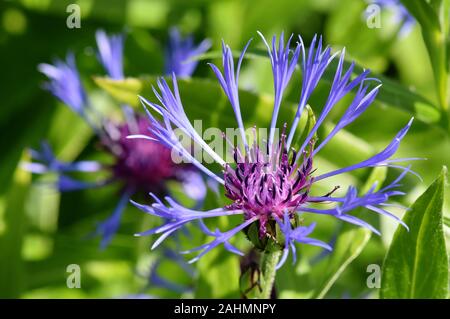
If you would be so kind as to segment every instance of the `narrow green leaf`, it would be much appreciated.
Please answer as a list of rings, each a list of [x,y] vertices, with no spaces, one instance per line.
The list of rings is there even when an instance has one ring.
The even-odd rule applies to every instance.
[[[108,78],[98,77],[94,77],[94,81],[95,81],[97,85],[112,95],[116,99],[121,102],[126,103],[133,106],[137,106],[139,103],[138,94],[140,94],[143,89],[143,82],[137,79],[133,78],[128,78],[119,81]]]
[[[297,139],[296,143],[298,144],[299,143],[302,141],[304,141],[313,128],[316,123],[316,119],[315,115],[313,111],[309,105],[306,105],[307,115],[308,115],[307,122],[305,128],[302,133]]]
[[[443,221],[446,226],[450,228],[450,217],[447,216],[443,216]]]
[[[440,106],[443,110],[447,110],[449,107],[448,75],[449,69],[449,56],[447,50],[447,38],[448,30],[445,30],[448,17],[445,17],[440,24],[439,13],[434,10],[432,5],[423,0],[409,1],[411,0],[402,0],[403,4],[416,19],[421,27],[423,39],[427,48],[431,63],[436,84],[436,90],[437,96]],[[449,3],[443,2],[439,4],[447,8]],[[448,12],[443,14],[448,16]]]
[[[442,216],[445,178],[447,170],[444,166],[440,175],[426,191],[421,195],[402,219],[410,228],[409,232],[402,226],[398,226],[387,254],[383,265],[380,298],[448,298],[448,261],[443,230],[443,220]]]
[[[20,166],[16,168],[11,186],[5,197],[6,203],[5,210],[3,214],[4,229],[0,233],[0,298],[18,298],[24,288],[24,266],[21,254],[25,231],[25,199],[28,193],[28,188],[31,180],[30,173],[23,171]]]

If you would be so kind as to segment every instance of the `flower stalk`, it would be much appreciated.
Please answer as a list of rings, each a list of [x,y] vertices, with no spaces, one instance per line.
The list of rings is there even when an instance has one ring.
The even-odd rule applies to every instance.
[[[279,262],[281,254],[281,250],[273,248],[275,249],[269,249],[263,252],[261,256],[261,284],[262,289],[257,295],[257,299],[270,299],[271,295],[275,282],[277,265]]]

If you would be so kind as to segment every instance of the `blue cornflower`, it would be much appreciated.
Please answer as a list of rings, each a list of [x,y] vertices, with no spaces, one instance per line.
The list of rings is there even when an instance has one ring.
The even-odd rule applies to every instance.
[[[207,39],[203,40],[200,44],[196,45],[192,36],[190,36],[183,38],[177,28],[171,28],[169,34],[169,42],[166,49],[165,60],[165,73],[169,75],[174,73],[181,78],[186,77],[190,77],[193,73],[199,61],[191,60],[194,56],[204,53],[211,47],[211,42]]]
[[[45,86],[45,88],[52,92],[55,96],[72,109],[76,113],[84,117],[86,112],[89,107],[87,103],[87,97],[80,79],[73,53],[69,53],[66,58],[65,62],[58,59],[54,62],[54,65],[48,64],[40,64],[38,67],[39,71],[46,75],[51,80]]]
[[[113,237],[119,227],[122,214],[131,197],[138,192],[154,192],[161,195],[168,192],[166,182],[170,180],[175,180],[181,182],[186,194],[200,203],[206,194],[206,188],[203,182],[203,178],[195,167],[187,164],[177,165],[171,159],[171,150],[156,141],[131,140],[126,137],[133,134],[151,134],[148,127],[148,122],[144,116],[135,114],[129,106],[122,106],[124,123],[117,123],[104,117],[92,107],[89,101],[78,72],[73,54],[69,54],[65,62],[60,60],[56,61],[54,65],[44,64],[39,65],[39,70],[47,76],[51,81],[45,86],[50,92],[88,122],[96,134],[102,149],[113,156],[115,162],[111,165],[92,161],[64,162],[57,159],[47,143],[43,143],[40,151],[34,150],[30,151],[34,162],[24,164],[25,168],[37,174],[52,172],[58,174],[58,181],[56,185],[59,191],[70,191],[103,186],[116,182],[121,184],[121,195],[117,206],[111,216],[97,226],[96,233],[102,236],[101,247],[106,247]],[[108,36],[102,31],[97,31],[96,36],[98,51],[97,57],[110,77],[117,80],[123,79],[123,35]],[[97,172],[101,170],[107,170],[110,174],[106,179],[94,182],[86,182],[73,178],[69,174],[75,172]]]
[[[102,169],[102,165],[96,161],[77,161],[68,163],[58,160],[54,154],[50,146],[47,142],[42,142],[40,151],[34,150],[30,150],[31,158],[37,162],[23,163],[22,167],[31,172],[38,174],[42,174],[56,172],[59,174],[57,189],[61,191],[72,191],[90,188],[95,188],[106,184],[108,181],[94,182],[85,182],[76,180],[67,175],[72,172],[97,172]]]
[[[408,34],[414,26],[416,22],[415,18],[410,14],[406,7],[402,4],[400,0],[374,0],[371,2],[377,4],[384,8],[392,11],[393,15],[394,22],[400,25],[400,29],[399,34],[400,36],[404,36]]]
[[[96,33],[96,40],[98,48],[98,54],[97,52],[98,59],[102,64],[110,78],[118,80],[123,79],[123,50],[124,34],[118,34],[109,36],[102,30],[98,30]]]
[[[391,159],[411,125],[412,119],[383,151],[362,162],[320,175],[315,174],[314,163],[315,156],[329,140],[363,113],[376,97],[380,86],[379,81],[368,77],[369,71],[364,71],[352,79],[353,63],[345,70],[344,65],[345,50],[341,52],[329,94],[321,113],[297,152],[290,146],[293,138],[297,133],[298,120],[314,89],[330,63],[337,55],[330,55],[330,47],[322,48],[322,39],[314,37],[307,56],[301,38],[294,51],[280,39],[278,45],[274,36],[271,47],[268,45],[274,80],[275,100],[270,129],[276,129],[280,100],[293,71],[294,63],[302,52],[302,87],[299,105],[288,135],[286,122],[280,139],[276,140],[271,136],[270,141],[259,144],[255,137],[251,145],[247,143],[239,102],[238,86],[239,72],[249,42],[240,55],[236,70],[230,48],[223,43],[223,74],[215,64],[211,66],[234,111],[242,141],[233,147],[234,163],[228,163],[207,144],[194,129],[184,110],[178,88],[176,76],[172,75],[173,90],[162,77],[158,82],[159,93],[154,89],[160,104],[150,102],[141,97],[142,104],[146,107],[154,137],[175,150],[224,187],[226,196],[232,201],[227,206],[205,211],[200,211],[183,207],[169,196],[165,197],[166,204],[153,193],[154,205],[133,204],[146,213],[163,218],[164,224],[137,235],[160,234],[152,248],[154,248],[183,226],[194,221],[200,222],[200,229],[207,235],[213,237],[212,241],[188,251],[200,253],[190,261],[195,261],[214,248],[223,244],[228,251],[242,255],[238,249],[230,244],[230,239],[239,232],[248,230],[251,224],[258,226],[260,239],[275,240],[284,251],[279,267],[284,264],[290,249],[295,256],[295,242],[310,244],[332,249],[326,244],[309,237],[314,228],[314,224],[306,227],[297,225],[297,214],[323,214],[379,232],[366,222],[350,214],[355,208],[364,207],[376,213],[399,219],[385,210],[388,200],[393,196],[404,194],[395,189],[410,167],[399,166],[394,163],[410,159]],[[351,187],[343,197],[333,196],[334,190],[321,197],[312,196],[310,190],[318,182],[339,174],[361,168],[378,166],[399,167],[404,171],[393,183],[377,191],[373,188],[365,194],[359,196],[356,188]],[[175,138],[174,127],[179,128],[217,162],[223,168],[223,174],[215,174],[196,159]],[[315,134],[335,105],[352,91],[356,91],[352,101],[330,134],[315,148]],[[243,222],[236,227],[223,232],[218,229],[211,231],[202,223],[202,219],[233,215],[243,215]],[[164,117],[164,125],[157,121],[152,112]],[[328,208],[317,208],[318,204]]]

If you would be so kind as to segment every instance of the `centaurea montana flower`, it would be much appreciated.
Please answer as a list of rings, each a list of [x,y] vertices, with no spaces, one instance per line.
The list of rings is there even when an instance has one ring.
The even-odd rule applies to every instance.
[[[389,145],[379,153],[362,162],[319,175],[315,174],[314,159],[318,152],[342,129],[351,123],[363,113],[375,99],[380,86],[377,79],[370,78],[368,69],[353,78],[354,62],[346,70],[344,66],[345,50],[341,52],[328,97],[317,120],[296,152],[292,147],[293,138],[297,131],[300,117],[325,70],[329,68],[331,62],[338,54],[332,55],[329,47],[322,48],[322,38],[314,37],[307,54],[301,39],[293,51],[289,48],[290,38],[286,46],[282,35],[278,45],[274,36],[271,47],[265,40],[273,70],[275,98],[270,130],[276,129],[279,108],[284,90],[301,55],[302,87],[296,114],[289,132],[285,123],[279,140],[275,140],[271,133],[269,141],[258,144],[256,138],[249,144],[245,136],[245,130],[240,109],[238,84],[239,72],[249,41],[238,59],[236,70],[230,48],[223,43],[223,74],[215,64],[211,66],[233,109],[241,136],[241,145],[233,145],[234,163],[228,163],[204,142],[190,123],[182,105],[175,73],[172,77],[173,89],[162,77],[158,82],[159,92],[155,91],[159,104],[150,102],[141,97],[142,102],[147,111],[154,137],[160,140],[163,144],[173,148],[209,176],[224,186],[226,196],[232,201],[227,206],[206,211],[193,210],[182,206],[169,196],[165,197],[167,204],[154,195],[155,203],[149,206],[133,202],[138,208],[151,215],[161,217],[165,222],[160,226],[137,235],[160,234],[152,248],[156,247],[168,237],[186,224],[196,221],[200,222],[200,229],[207,235],[213,237],[212,241],[186,252],[200,252],[189,262],[194,262],[222,243],[229,252],[243,255],[229,240],[239,232],[248,230],[251,225],[256,225],[260,239],[274,240],[284,252],[278,267],[284,263],[290,251],[296,256],[294,243],[303,243],[333,249],[327,244],[309,237],[314,229],[315,223],[308,226],[298,225],[298,214],[325,214],[358,226],[365,227],[378,234],[377,230],[365,221],[350,214],[355,208],[362,207],[382,215],[386,215],[401,223],[400,219],[385,209],[390,197],[404,194],[395,189],[410,167],[395,165],[399,162],[413,159],[391,159],[412,123],[412,119],[395,137]],[[391,184],[379,190],[371,189],[365,194],[359,195],[357,189],[351,186],[343,197],[333,196],[334,190],[320,197],[311,195],[311,189],[319,181],[356,169],[379,166],[396,167],[403,169],[401,175]],[[223,175],[215,174],[192,156],[188,150],[184,149],[175,137],[173,127],[179,127],[223,168]],[[331,132],[316,146],[315,134],[335,105],[351,92],[355,93],[353,99]],[[218,229],[212,231],[201,221],[210,217],[243,215],[243,221],[239,226],[223,232]],[[154,117],[153,113],[160,115],[165,120],[163,125]],[[330,208],[316,208],[319,203],[330,205]]]
[[[179,78],[190,77],[196,68],[199,61],[192,60],[192,58],[205,52],[212,46],[210,40],[206,39],[196,45],[192,36],[182,37],[179,30],[174,27],[169,30],[169,41],[166,49],[165,60],[165,73],[169,75],[173,73],[177,74]]]
[[[111,165],[107,165],[94,161],[79,161],[67,163],[58,160],[47,143],[42,143],[41,151],[31,150],[31,156],[36,162],[23,164],[25,168],[37,174],[52,172],[58,175],[57,189],[63,192],[103,186],[115,182],[121,183],[121,196],[118,204],[111,216],[97,226],[96,233],[102,236],[101,247],[105,248],[109,243],[118,229],[123,211],[133,194],[154,192],[160,195],[167,193],[166,181],[175,180],[181,182],[186,194],[200,203],[206,194],[206,188],[201,175],[195,167],[187,164],[177,165],[171,159],[171,150],[157,142],[126,139],[129,134],[151,134],[148,128],[148,122],[144,116],[136,114],[128,105],[122,107],[125,123],[118,123],[103,116],[91,105],[81,81],[75,62],[74,54],[69,54],[66,61],[57,60],[54,65],[46,64],[39,64],[39,70],[47,76],[50,80],[46,87],[51,93],[84,119],[89,124],[96,134],[102,149],[113,156],[115,162]],[[117,80],[123,79],[123,35],[107,36],[105,32],[100,30],[96,32],[96,37],[98,50],[97,57],[110,78]],[[93,182],[86,182],[72,178],[69,174],[73,172],[97,172],[101,170],[108,170],[111,175],[107,179]]]

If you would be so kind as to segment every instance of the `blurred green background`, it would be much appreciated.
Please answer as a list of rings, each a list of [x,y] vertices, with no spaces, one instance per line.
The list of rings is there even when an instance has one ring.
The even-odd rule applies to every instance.
[[[37,147],[40,140],[49,140],[59,158],[67,160],[92,158],[96,153],[91,131],[84,122],[42,88],[45,79],[37,70],[37,65],[65,55],[68,50],[75,52],[80,72],[95,103],[99,105],[118,105],[117,101],[93,83],[92,76],[104,74],[95,58],[95,31],[100,28],[110,32],[126,32],[124,71],[127,76],[158,75],[163,74],[164,52],[170,26],[177,26],[185,34],[192,33],[198,41],[209,37],[213,43],[213,51],[220,50],[221,39],[238,51],[259,30],[268,37],[281,32],[301,34],[307,44],[317,32],[336,50],[347,47],[347,57],[378,74],[383,74],[398,83],[403,89],[415,92],[435,104],[434,83],[430,63],[417,25],[405,37],[398,37],[389,12],[382,12],[381,28],[369,29],[363,16],[368,3],[361,0],[264,0],[254,1],[212,0],[128,0],[81,0],[74,2],[81,7],[81,29],[66,28],[67,6],[73,1],[57,0],[25,0],[20,1],[2,1],[0,5],[0,59],[1,63],[0,152],[0,297],[43,298],[114,298],[143,293],[156,297],[239,297],[239,259],[220,248],[193,266],[197,269],[192,278],[171,262],[163,263],[158,271],[161,276],[191,287],[190,291],[181,294],[147,284],[147,274],[158,253],[148,250],[153,238],[135,238],[133,233],[149,228],[155,221],[133,208],[128,208],[117,236],[105,251],[99,251],[99,238],[88,238],[96,223],[109,216],[118,199],[116,188],[60,194],[41,184],[46,181],[32,176],[17,167],[20,161],[26,159],[26,147]],[[413,114],[401,105],[408,102],[400,99],[393,103],[375,102],[364,115],[347,128],[338,141],[325,149],[317,163],[322,170],[355,162],[384,147]],[[448,130],[418,112],[419,116],[401,146],[397,157],[424,157],[428,160],[414,163],[413,168],[424,178],[423,183],[411,175],[404,184],[407,194],[403,203],[410,204],[440,172],[442,165],[450,165],[450,143]],[[381,264],[396,224],[380,219],[383,238],[372,236],[362,252],[342,273],[326,297],[374,297],[378,292],[366,286],[367,264]],[[297,266],[288,265],[279,272],[277,280],[278,297],[311,297],[313,288],[321,283],[321,274],[327,266],[327,259],[314,265],[309,258],[301,258]],[[248,61],[242,71],[242,87],[259,97],[272,96],[272,77],[268,59],[256,58]],[[81,289],[68,289],[66,267],[71,264],[81,265]],[[338,222],[323,218],[318,228],[319,239],[330,240]],[[362,185],[370,172],[362,171],[345,177],[340,183]],[[315,94],[311,104],[314,110],[319,110],[328,86],[322,85]],[[205,61],[201,61],[194,77],[214,78]],[[288,99],[295,103],[300,91],[300,86],[289,88]],[[316,248],[305,247],[304,256],[313,256],[321,251]],[[331,114],[330,123],[343,112],[339,108]],[[182,237],[182,241],[189,244],[202,239]],[[449,191],[447,186],[445,212],[449,212]],[[399,172],[389,170],[388,180]],[[253,46],[262,47],[258,39]],[[267,123],[247,123],[263,126]],[[420,103],[413,106],[420,111]],[[243,238],[241,245],[248,245]]]

